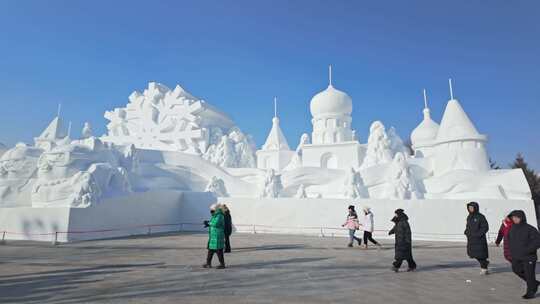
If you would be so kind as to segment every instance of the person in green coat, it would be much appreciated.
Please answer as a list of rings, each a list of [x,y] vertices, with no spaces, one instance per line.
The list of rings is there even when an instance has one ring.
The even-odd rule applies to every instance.
[[[209,237],[207,247],[208,251],[206,263],[202,266],[205,268],[210,268],[214,253],[218,253],[217,254],[220,264],[217,269],[225,269],[224,252],[223,252],[225,241],[225,235],[224,231],[225,223],[223,212],[217,205],[213,205],[210,207],[211,217],[210,221],[205,221],[205,226],[209,228]]]

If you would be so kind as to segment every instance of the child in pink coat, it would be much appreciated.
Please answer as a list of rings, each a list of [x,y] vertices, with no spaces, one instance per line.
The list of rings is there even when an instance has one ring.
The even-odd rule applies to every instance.
[[[359,222],[357,214],[353,205],[348,206],[348,213],[346,221],[342,226],[342,227],[346,227],[349,231],[349,242],[348,247],[353,247],[353,243],[355,239],[357,241],[359,246],[361,246],[362,240],[362,239],[355,236],[356,231],[359,230],[360,225]]]

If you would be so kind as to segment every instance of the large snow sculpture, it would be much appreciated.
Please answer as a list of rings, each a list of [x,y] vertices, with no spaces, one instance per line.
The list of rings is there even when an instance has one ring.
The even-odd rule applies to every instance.
[[[270,169],[266,171],[266,174],[261,188],[261,192],[260,197],[265,198],[277,198],[283,188],[281,181],[281,176],[276,174],[274,170]]]
[[[344,196],[348,198],[364,198],[369,197],[363,183],[360,173],[354,170],[356,169],[351,168],[348,176],[345,183],[344,192]]]
[[[417,199],[422,198],[422,194],[419,191],[413,176],[411,173],[404,153],[398,152],[393,159],[387,179],[387,184],[385,194],[385,198],[396,199]]]
[[[131,155],[124,155],[110,145],[103,143],[87,132],[85,138],[78,140],[71,140],[62,129],[61,119],[56,117],[39,137],[35,138],[35,147],[19,144],[5,153],[0,159],[0,204],[6,206],[53,206],[86,207],[93,203],[97,203],[102,196],[122,195],[131,192],[131,186],[128,170],[122,166],[132,164]]]
[[[150,82],[147,88],[142,94],[136,91],[129,96],[129,102],[125,108],[117,108],[112,111],[106,111],[105,116],[110,122],[107,126],[108,134],[102,137],[102,141],[111,142],[117,145],[126,145],[133,144],[138,148],[166,151],[175,151],[196,154],[206,154],[205,158],[210,159],[215,163],[224,166],[245,166],[254,167],[254,150],[247,137],[236,128],[228,116],[214,108],[204,101],[193,96],[178,85],[172,90],[159,83]],[[217,128],[222,135],[228,136],[234,143],[232,147],[222,139],[216,140],[215,135]],[[214,144],[213,150],[219,150],[216,155],[206,150]],[[221,148],[215,147],[221,144]]]
[[[378,164],[387,163],[392,161],[393,153],[390,139],[389,139],[384,126],[382,122],[376,121],[371,124],[370,129],[370,134],[368,138],[367,148],[366,155],[361,166],[361,169],[367,168]]]
[[[220,197],[227,197],[228,195],[223,180],[215,176],[213,176],[210,180],[208,184],[205,189],[205,192],[209,192],[214,194],[215,196]]]

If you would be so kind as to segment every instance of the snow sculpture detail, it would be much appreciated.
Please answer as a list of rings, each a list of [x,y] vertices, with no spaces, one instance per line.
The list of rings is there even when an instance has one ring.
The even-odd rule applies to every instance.
[[[159,83],[151,82],[142,94],[136,91],[129,96],[129,102],[126,108],[118,108],[113,111],[107,111],[104,115],[110,122],[107,126],[109,133],[104,140],[113,141],[117,144],[124,144],[133,143],[136,147],[172,151],[180,151],[196,153],[200,150],[204,151],[206,147],[207,135],[200,123],[199,114],[204,110],[202,101],[195,98],[178,85],[173,91]]]
[[[83,128],[81,132],[81,139],[84,139],[92,137],[92,130],[91,125],[87,122],[85,122]]]
[[[110,121],[107,126],[108,134],[102,137],[103,141],[121,145],[134,144],[136,148],[166,151],[174,151],[200,155],[217,165],[225,167],[255,167],[254,145],[250,137],[242,133],[227,116],[204,101],[193,96],[177,85],[175,89],[171,90],[162,84],[151,82],[142,94],[136,91],[129,96],[129,102],[125,108],[117,108],[112,111],[107,111],[104,116]]]
[[[223,134],[223,131],[219,128],[211,128],[210,144],[207,150],[202,156],[205,159],[219,166],[226,167],[252,168],[256,165],[254,153],[254,144],[252,138],[243,134],[238,128],[233,127],[228,134]]]
[[[302,150],[305,144],[310,144],[310,139],[308,134],[304,133],[301,137],[299,143],[291,160],[288,165],[284,168],[284,171],[288,171],[293,170],[302,166]]]
[[[267,170],[263,185],[262,185],[261,189],[261,193],[260,197],[265,198],[277,198],[283,188],[281,181],[281,176],[276,174],[274,170],[272,169],[268,169],[270,170]]]
[[[304,184],[301,184],[298,189],[294,197],[302,199],[307,198],[307,195]]]
[[[376,121],[371,124],[370,129],[370,134],[368,138],[367,148],[366,155],[362,164],[360,168],[364,169],[378,164],[385,163],[392,161],[392,153],[391,142],[386,132],[383,124],[379,121]]]
[[[205,192],[210,192],[214,194],[215,196],[220,197],[227,197],[228,195],[223,180],[215,176],[213,176],[210,180],[208,184],[205,189]]]
[[[392,151],[393,155],[400,152],[405,154],[406,155],[410,155],[411,151],[404,145],[403,141],[399,135],[398,135],[396,130],[393,126],[387,131],[388,138],[390,142],[390,148]]]
[[[399,151],[395,156],[392,162],[389,175],[387,179],[387,183],[385,195],[386,198],[395,199],[418,199],[423,198],[422,194],[419,191],[413,176],[410,171],[405,155]]]
[[[355,171],[352,167],[351,169],[345,183],[344,196],[348,198],[365,198],[369,196],[365,188],[361,177],[360,172]]]

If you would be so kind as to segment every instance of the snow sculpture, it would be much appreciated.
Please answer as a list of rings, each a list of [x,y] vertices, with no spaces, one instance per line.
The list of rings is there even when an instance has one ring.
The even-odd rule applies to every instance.
[[[266,171],[266,175],[264,181],[264,182],[261,188],[262,189],[260,197],[265,198],[277,198],[283,188],[281,181],[281,176],[276,174],[274,170],[270,169]]]
[[[360,173],[351,168],[348,176],[345,183],[344,196],[348,198],[364,198],[369,197],[363,183]]]
[[[304,184],[300,184],[300,185],[294,197],[302,199],[307,198],[307,195]]]
[[[83,128],[81,132],[81,139],[84,139],[89,138],[93,136],[92,131],[92,129],[90,124],[91,123],[85,122]]]
[[[120,145],[134,144],[138,148],[167,151],[176,151],[194,154],[205,153],[209,145],[218,143],[209,141],[209,129],[219,127],[224,134],[229,134],[234,124],[230,118],[204,101],[193,96],[178,85],[172,90],[162,84],[150,82],[147,88],[142,94],[136,91],[129,96],[129,102],[125,108],[119,108],[106,112],[105,117],[111,122],[107,125],[108,133],[102,140]]]
[[[448,102],[436,137],[434,161],[434,175],[439,176],[452,171],[461,170],[465,170],[479,172],[485,172],[489,170],[489,160],[486,149],[487,136],[480,134],[462,107],[458,100],[453,98],[451,93],[451,98]]]
[[[288,165],[284,168],[284,171],[288,171],[296,169],[302,167],[302,153],[304,146],[310,143],[309,136],[307,133],[303,133],[301,137],[299,143],[291,160]]]
[[[402,152],[397,152],[392,162],[389,175],[387,178],[387,185],[385,195],[386,198],[395,199],[417,199],[422,198],[422,196],[411,173],[407,162],[406,157]]]
[[[255,167],[254,144],[252,139],[241,132],[239,128],[233,127],[228,134],[223,134],[222,130],[218,128],[211,128],[210,144],[207,150],[202,156],[205,159],[221,167],[242,168],[240,167],[249,168]]]
[[[433,149],[439,128],[439,126],[436,122],[432,120],[429,107],[428,107],[426,89],[423,90],[424,98],[423,121],[411,132],[410,139],[415,158],[429,157],[433,155]]]
[[[370,129],[370,134],[368,138],[367,148],[366,155],[360,169],[364,169],[378,164],[387,163],[392,161],[393,153],[390,139],[389,139],[384,126],[381,121],[376,121],[371,124]]]
[[[223,180],[215,176],[213,176],[210,180],[205,189],[205,192],[209,192],[213,193],[216,197],[227,197],[228,195]]]
[[[388,130],[387,135],[390,142],[390,148],[392,152],[392,155],[396,155],[395,154],[400,152],[410,156],[411,152],[408,147],[405,146],[402,139],[401,138],[397,133],[397,132],[393,126]]]
[[[257,159],[257,168],[262,169],[273,169],[280,172],[291,160],[294,154],[290,149],[286,139],[281,130],[279,123],[279,119],[277,115],[276,97],[274,100],[275,110],[275,114],[272,120],[272,127],[268,136],[261,150],[256,151]]]

